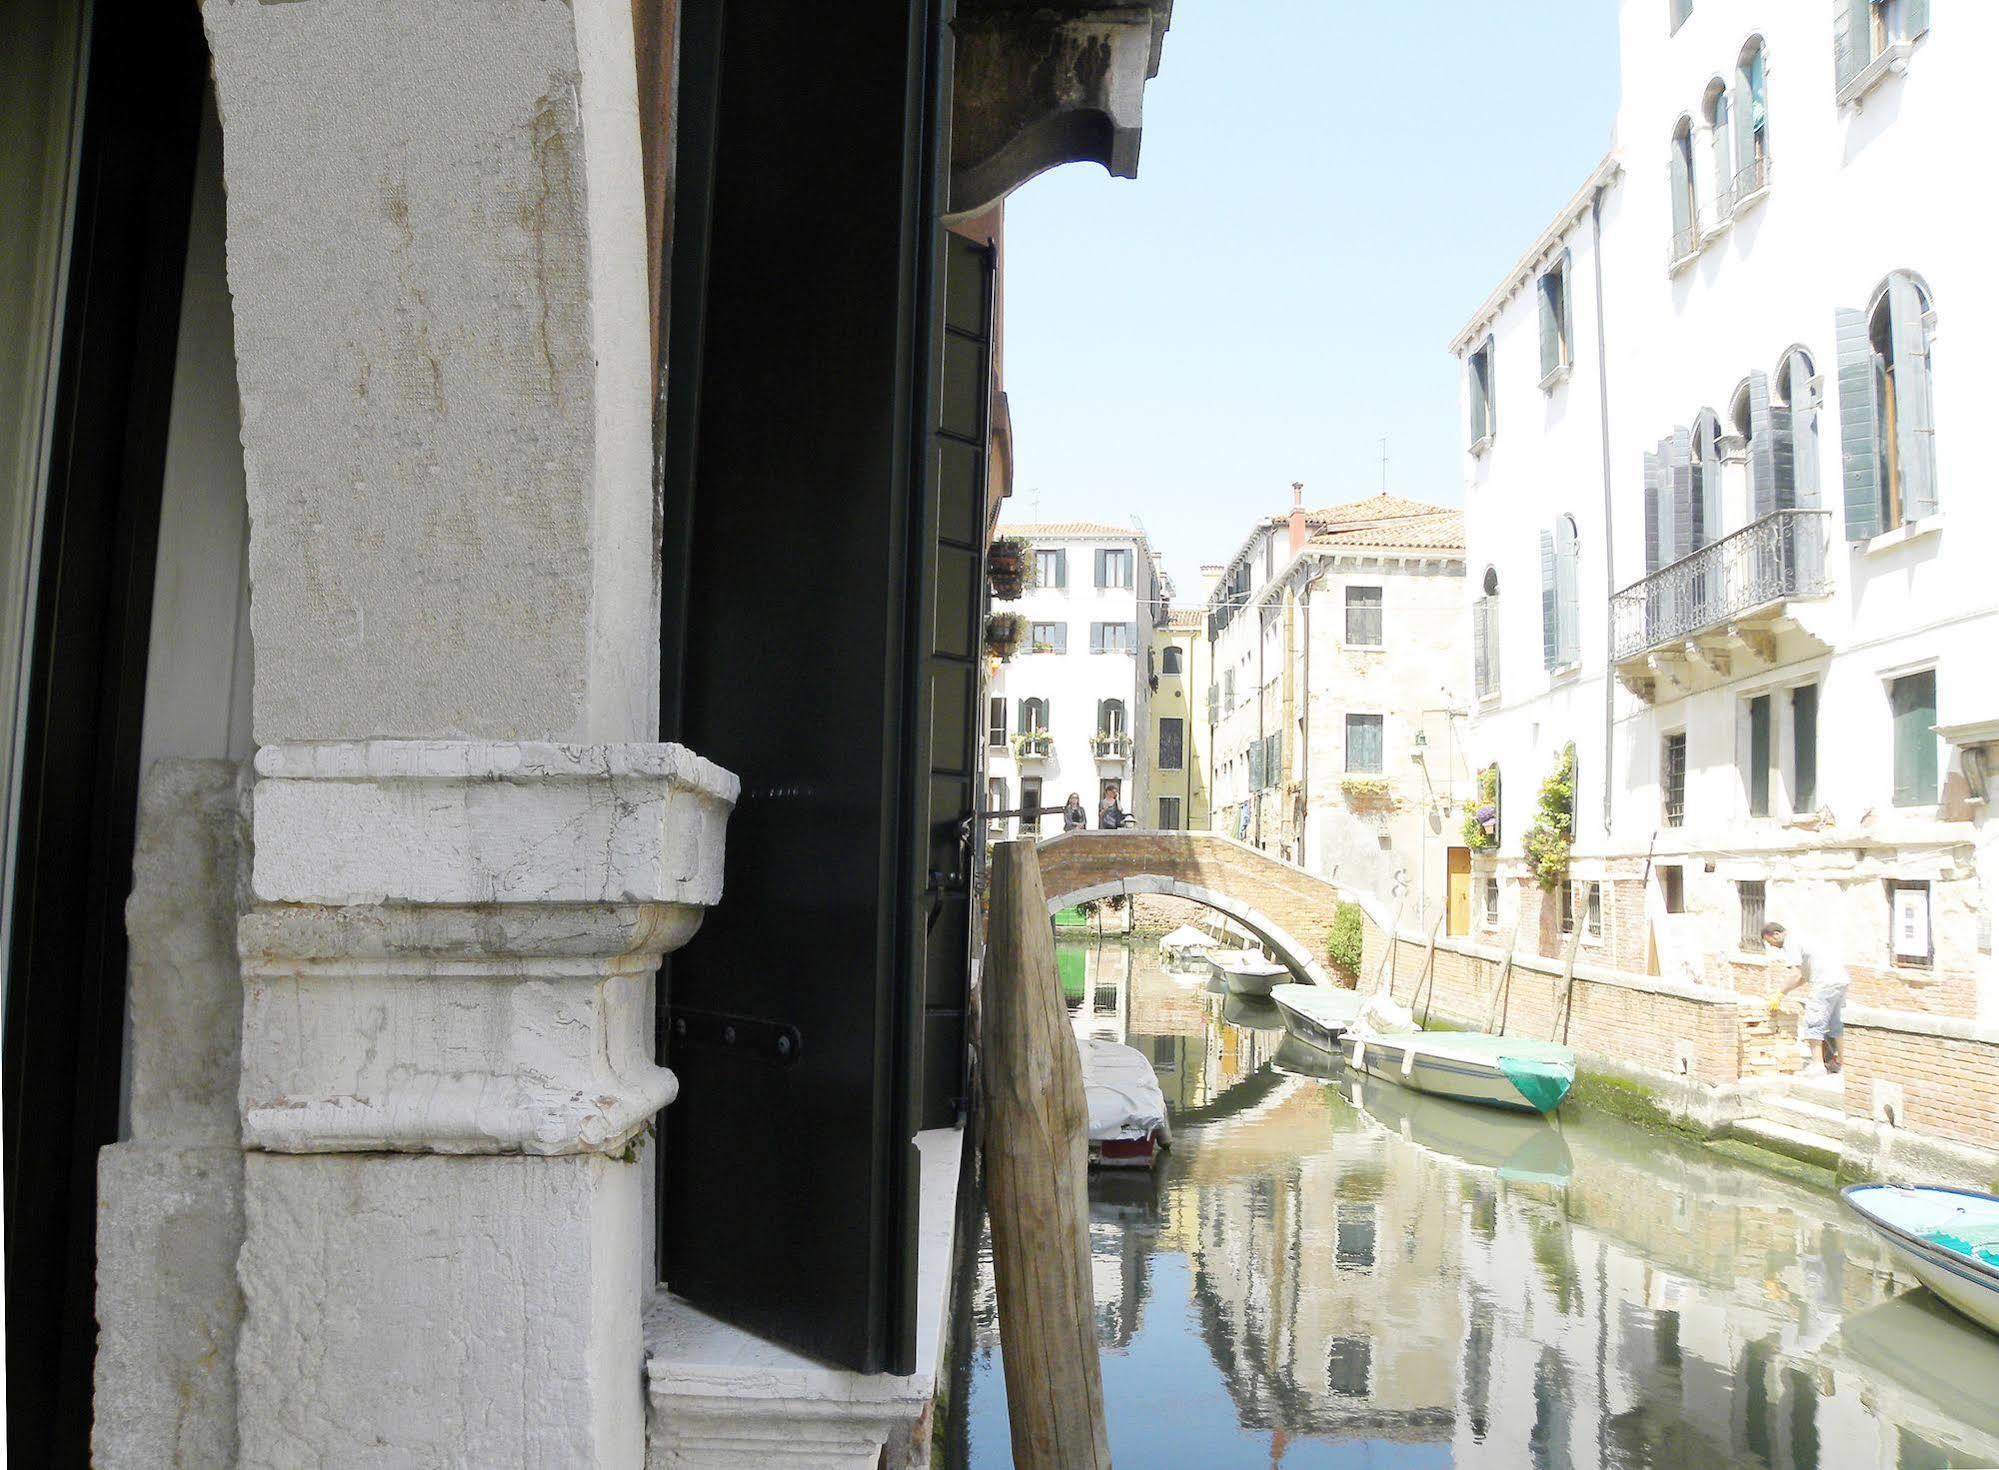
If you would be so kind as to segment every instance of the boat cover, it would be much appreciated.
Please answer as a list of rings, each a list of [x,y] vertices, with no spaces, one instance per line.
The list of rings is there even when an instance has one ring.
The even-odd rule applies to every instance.
[[[1163,1136],[1166,1125],[1165,1101],[1151,1064],[1137,1049],[1101,1039],[1083,1039],[1078,1041],[1087,1106],[1089,1138],[1096,1140],[1143,1136],[1157,1129]]]
[[[1181,950],[1191,948],[1212,949],[1218,942],[1203,931],[1184,924],[1159,940],[1159,947],[1163,950]]]
[[[1558,1062],[1506,1053],[1499,1056],[1498,1063],[1502,1071],[1522,1095],[1538,1110],[1544,1113],[1558,1105],[1565,1096],[1573,1082],[1574,1070],[1573,1064],[1564,1065]]]

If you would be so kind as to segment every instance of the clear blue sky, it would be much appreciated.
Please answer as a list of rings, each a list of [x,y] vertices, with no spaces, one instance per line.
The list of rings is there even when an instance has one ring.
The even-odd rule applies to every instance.
[[[1195,567],[1233,552],[1256,515],[1284,511],[1295,479],[1315,506],[1372,493],[1380,487],[1380,439],[1389,438],[1389,486],[1397,493],[1453,505],[1462,500],[1456,369],[1446,344],[1608,149],[1616,98],[1616,0],[1496,6],[1489,0],[1177,0],[1160,73],[1147,87],[1139,179],[1115,181],[1094,165],[1067,165],[1030,182],[1008,202],[1006,375],[1018,453],[1013,498],[1003,519],[1142,519],[1188,602],[1196,594]]]

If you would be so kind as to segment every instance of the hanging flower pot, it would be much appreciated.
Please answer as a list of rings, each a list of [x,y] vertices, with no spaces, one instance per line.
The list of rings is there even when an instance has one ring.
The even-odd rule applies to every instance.
[[[1027,548],[1023,542],[1012,538],[1002,538],[992,542],[987,555],[987,568],[989,585],[993,599],[1001,601],[1017,600],[1023,593],[1026,578]]]
[[[1010,660],[1017,650],[1026,633],[1026,619],[1019,613],[1004,612],[991,614],[987,619],[985,633],[985,644],[989,653],[1002,662]]]

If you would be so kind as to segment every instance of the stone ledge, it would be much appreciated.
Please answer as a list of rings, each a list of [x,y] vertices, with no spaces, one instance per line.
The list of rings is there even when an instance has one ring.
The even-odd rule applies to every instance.
[[[919,1239],[917,1372],[911,1375],[863,1374],[831,1367],[727,1324],[663,1291],[655,1297],[646,1320],[649,1413],[648,1470],[729,1470],[781,1465],[810,1470],[875,1470],[887,1445],[892,1466],[909,1463],[892,1442],[899,1436],[927,1436],[927,1417],[937,1384],[955,1241],[957,1191],[967,1135],[956,1129],[937,1129],[916,1136],[921,1160]]]

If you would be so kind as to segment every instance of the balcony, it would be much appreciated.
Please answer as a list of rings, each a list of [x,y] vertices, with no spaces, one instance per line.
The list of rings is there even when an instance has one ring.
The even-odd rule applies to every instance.
[[[1052,736],[1046,731],[1026,731],[1014,735],[1011,741],[1012,749],[1016,759],[1023,762],[1049,759],[1052,754]]]
[[[1126,762],[1130,759],[1132,748],[1131,736],[1121,732],[1099,732],[1092,739],[1093,753],[1098,761]]]
[[[1666,567],[1615,595],[1611,610],[1612,655],[1621,682],[1648,701],[1657,697],[1661,680],[1684,692],[1706,673],[1718,679],[1731,677],[1737,657],[1767,664],[1775,662],[1777,636],[1797,628],[1787,609],[1792,601],[1820,596],[1831,590],[1825,562],[1831,512],[1820,509],[1776,511]]]

